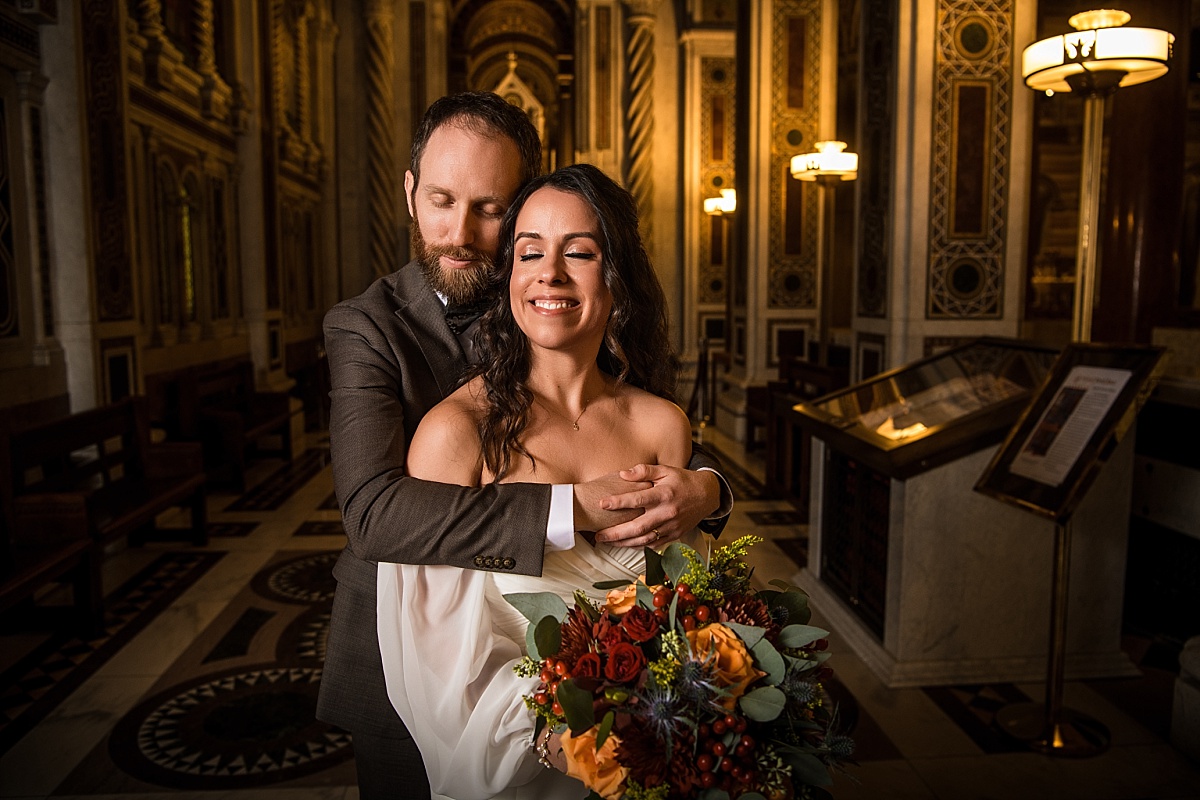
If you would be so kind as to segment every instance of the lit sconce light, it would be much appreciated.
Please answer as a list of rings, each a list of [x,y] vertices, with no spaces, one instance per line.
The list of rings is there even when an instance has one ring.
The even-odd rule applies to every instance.
[[[847,145],[842,141],[829,141],[815,142],[816,152],[793,156],[790,165],[791,175],[798,180],[814,181],[821,177],[846,181],[855,180],[857,176],[858,162],[858,154],[844,152]]]
[[[732,214],[736,209],[736,189],[721,189],[719,197],[713,197],[705,198],[703,202],[704,212],[709,215],[721,215]]]
[[[1072,92],[1083,95],[1085,101],[1079,223],[1072,328],[1072,341],[1090,342],[1093,307],[1097,292],[1096,255],[1097,251],[1104,111],[1106,97],[1119,89],[1153,80],[1167,73],[1173,54],[1174,36],[1165,30],[1125,27],[1131,16],[1122,10],[1100,9],[1076,14],[1068,19],[1075,32],[1046,38],[1026,47],[1022,57],[1022,72],[1025,83],[1032,89],[1051,95],[1057,92]]]

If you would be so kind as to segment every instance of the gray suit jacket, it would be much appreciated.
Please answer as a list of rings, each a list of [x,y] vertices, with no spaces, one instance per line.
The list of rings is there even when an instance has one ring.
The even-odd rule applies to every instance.
[[[338,303],[324,318],[324,332],[331,374],[330,442],[335,486],[348,542],[333,571],[337,584],[318,704],[317,718],[349,730],[396,737],[408,736],[386,695],[376,629],[376,561],[451,565],[466,568],[503,570],[532,575],[541,574],[551,489],[545,484],[508,484],[469,488],[422,481],[403,475],[407,447],[423,415],[455,389],[468,363],[457,339],[445,323],[442,304],[423,277],[419,265],[412,263],[377,281],[357,297]],[[691,466],[716,466],[716,461],[701,450],[694,455]]]

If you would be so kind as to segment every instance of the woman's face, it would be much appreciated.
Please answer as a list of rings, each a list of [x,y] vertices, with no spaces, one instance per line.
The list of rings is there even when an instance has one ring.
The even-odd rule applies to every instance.
[[[533,344],[553,350],[576,346],[599,350],[612,306],[612,295],[603,281],[600,225],[597,215],[582,197],[546,186],[533,193],[518,214],[515,227],[513,269],[510,281],[510,302],[515,321]]]

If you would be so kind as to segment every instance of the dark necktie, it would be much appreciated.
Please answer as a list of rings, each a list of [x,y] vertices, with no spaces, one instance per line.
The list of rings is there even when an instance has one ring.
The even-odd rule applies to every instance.
[[[490,304],[488,300],[469,305],[447,305],[445,312],[446,322],[455,335],[460,335],[484,313]]]

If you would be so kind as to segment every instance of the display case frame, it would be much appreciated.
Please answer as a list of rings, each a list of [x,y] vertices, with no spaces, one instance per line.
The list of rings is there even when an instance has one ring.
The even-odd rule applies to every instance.
[[[1010,431],[975,485],[976,491],[1064,525],[1134,421],[1162,374],[1164,347],[1074,343],[1065,348],[1053,366],[1049,376]]]
[[[1000,442],[1048,375],[1059,351],[1026,341],[996,337],[982,337],[888,371],[851,386],[795,406],[799,423],[816,437],[894,479],[903,480]],[[877,432],[877,426],[862,423],[867,414],[881,415],[891,406],[883,405],[857,414],[836,412],[836,408],[860,406],[859,398],[876,395],[886,387],[911,383],[924,372],[955,372],[944,367],[959,366],[964,375],[958,377],[971,383],[970,363],[981,355],[989,355],[996,362],[1022,373],[1019,384],[1005,385],[1006,395],[925,427],[920,432],[895,439]],[[944,401],[949,390],[933,384],[927,391]],[[893,388],[886,391],[903,400],[904,392]]]

